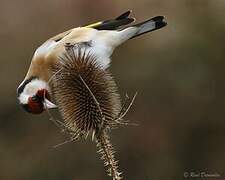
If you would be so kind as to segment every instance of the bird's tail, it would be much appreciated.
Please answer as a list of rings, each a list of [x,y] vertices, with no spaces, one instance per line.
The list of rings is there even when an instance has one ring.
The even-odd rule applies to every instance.
[[[99,31],[99,34],[102,39],[106,42],[106,44],[110,45],[112,49],[113,49],[123,43],[130,39],[134,38],[148,32],[155,31],[153,30],[159,29],[165,26],[166,26],[167,23],[164,21],[164,17],[162,16],[157,16],[141,23],[135,24],[137,25],[133,25],[117,30],[118,31],[113,30],[107,31]]]
[[[138,27],[139,30],[129,39],[131,39],[146,33],[159,29],[167,25],[167,23],[165,21],[163,16],[157,16],[141,23],[136,24],[136,25],[131,26],[134,27]]]

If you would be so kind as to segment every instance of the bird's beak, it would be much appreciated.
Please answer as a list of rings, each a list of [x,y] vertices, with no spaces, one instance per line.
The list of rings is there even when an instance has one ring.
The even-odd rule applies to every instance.
[[[57,108],[57,105],[56,105],[47,99],[45,97],[44,101],[44,105],[45,109],[48,109]]]

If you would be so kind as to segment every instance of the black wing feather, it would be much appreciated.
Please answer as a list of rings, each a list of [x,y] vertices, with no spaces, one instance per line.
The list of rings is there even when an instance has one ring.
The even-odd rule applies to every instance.
[[[126,12],[115,18],[116,19],[106,20],[101,22],[98,24],[97,22],[97,25],[92,27],[93,28],[99,30],[115,30],[124,25],[130,24],[130,23],[135,21],[135,18],[133,18],[129,17],[129,16],[131,12],[130,10]]]

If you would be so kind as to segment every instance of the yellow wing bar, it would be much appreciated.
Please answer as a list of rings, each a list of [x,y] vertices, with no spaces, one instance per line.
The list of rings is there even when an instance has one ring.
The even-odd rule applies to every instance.
[[[95,27],[100,25],[104,22],[98,22],[88,25],[84,26],[90,28],[95,28]]]

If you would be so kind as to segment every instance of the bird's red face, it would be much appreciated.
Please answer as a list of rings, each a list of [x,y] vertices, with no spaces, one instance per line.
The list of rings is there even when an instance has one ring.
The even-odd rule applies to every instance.
[[[50,95],[48,90],[49,88],[46,82],[43,81],[35,77],[33,77],[31,78],[26,80],[21,84],[17,90],[17,93],[19,101],[22,106],[27,112],[35,114],[39,114],[43,112],[44,110],[52,108],[56,108],[57,106],[50,101]]]
[[[45,107],[45,99],[51,100],[50,99],[49,92],[45,89],[40,89],[42,90],[38,90],[36,94],[33,96],[28,98],[28,102],[26,106],[24,107],[25,109],[26,110],[31,113],[35,114],[39,114],[43,112],[46,108]]]

